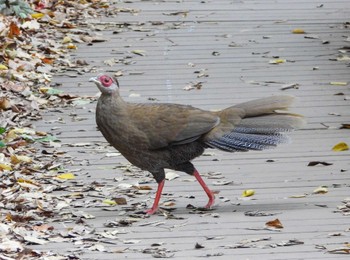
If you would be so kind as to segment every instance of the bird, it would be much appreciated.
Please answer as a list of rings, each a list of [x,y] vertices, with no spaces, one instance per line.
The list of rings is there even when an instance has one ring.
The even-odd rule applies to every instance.
[[[150,172],[158,184],[153,206],[143,213],[150,215],[157,212],[165,181],[165,169],[169,169],[184,172],[195,177],[207,195],[209,200],[205,207],[211,209],[215,202],[214,192],[209,188],[191,161],[202,154],[208,148],[218,149],[227,152],[246,152],[252,150],[262,150],[275,147],[279,144],[289,142],[289,138],[286,133],[299,128],[306,123],[303,116],[286,111],[293,103],[294,97],[286,95],[272,96],[253,100],[228,107],[218,111],[208,111],[188,105],[168,103],[138,103],[126,102],[120,95],[117,77],[101,74],[91,78],[89,82],[94,82],[101,93],[96,106],[96,125],[106,140],[116,149],[132,164],[143,170]]]

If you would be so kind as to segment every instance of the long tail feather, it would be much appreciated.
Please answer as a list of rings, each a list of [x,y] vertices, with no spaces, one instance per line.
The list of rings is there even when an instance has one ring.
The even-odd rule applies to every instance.
[[[278,96],[274,97],[256,100],[240,104],[226,109],[219,113],[223,122],[230,122],[233,127],[228,128],[226,124],[218,125],[208,136],[205,143],[210,147],[231,152],[239,151],[262,150],[274,147],[282,143],[287,143],[291,140],[285,133],[301,127],[305,123],[302,116],[285,112],[276,112],[276,110],[283,110],[288,108],[293,101],[293,97],[287,96]],[[241,118],[234,117],[230,115],[239,109],[244,112]],[[232,117],[235,121],[230,121]]]

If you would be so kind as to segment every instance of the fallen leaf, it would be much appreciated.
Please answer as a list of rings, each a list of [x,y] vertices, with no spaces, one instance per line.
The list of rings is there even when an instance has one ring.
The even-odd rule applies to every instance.
[[[0,97],[0,109],[5,110],[7,110],[11,108],[11,104],[10,100],[6,97]]]
[[[329,83],[331,84],[330,85],[340,86],[344,86],[348,85],[348,82],[333,81]]]
[[[329,163],[324,161],[310,161],[307,166],[315,166],[320,164],[326,166],[333,165],[333,163]]]
[[[40,13],[34,13],[30,14],[32,18],[37,19],[43,18],[42,17],[46,14]]]
[[[24,250],[24,249],[21,243],[17,241],[10,240],[5,237],[1,243],[0,244],[0,252],[20,252]],[[3,259],[13,259],[15,258],[11,258],[7,257]]]
[[[12,154],[10,158],[11,158],[11,162],[14,164],[18,164],[23,162],[26,163],[31,163],[32,161],[32,159],[30,157],[22,155],[18,155]]]
[[[338,57],[335,59],[338,61],[350,61],[350,57],[346,55],[342,55]]]
[[[147,185],[142,185],[137,188],[140,190],[152,190],[152,187],[151,187]]]
[[[2,163],[0,163],[0,171],[5,170],[11,171],[12,169],[12,167],[10,165]]]
[[[336,152],[349,150],[349,145],[348,147],[347,143],[343,142],[341,142],[337,144],[332,148],[333,151],[337,151]]]
[[[49,242],[49,241],[42,239],[32,236],[23,236],[23,239],[26,241],[31,243],[32,244],[43,245]]]
[[[249,197],[254,195],[255,193],[255,191],[251,189],[247,190],[244,190],[242,194],[242,197]]]
[[[131,52],[134,54],[141,56],[145,56],[146,55],[146,51],[144,50],[132,50]]]
[[[8,37],[10,38],[14,38],[15,36],[19,36],[21,32],[20,29],[15,22],[11,22],[10,26],[9,27],[9,32]]]
[[[350,254],[350,248],[343,247],[341,248],[337,248],[329,250],[326,252],[333,254]]]
[[[280,229],[284,228],[282,224],[279,219],[274,219],[276,220],[269,221],[264,224],[267,225],[267,226],[276,228]]]
[[[163,15],[172,16],[183,15],[181,16],[186,17],[188,15],[189,11],[185,10],[186,11],[180,11],[167,13],[163,13]]]
[[[101,252],[105,252],[107,251],[104,245],[100,244],[96,244],[94,245],[93,245],[87,248],[88,250]]]
[[[0,64],[0,70],[8,70],[8,67],[2,64]]]
[[[343,125],[342,123],[340,129],[350,129],[350,123],[344,123]]]
[[[67,49],[71,49],[74,50],[78,48],[77,46],[72,43],[69,43],[66,47]]]
[[[197,242],[195,245],[195,249],[200,249],[205,248],[205,247]]]
[[[280,90],[296,89],[299,89],[299,84],[297,83],[293,83],[289,84],[285,84],[281,86]]]
[[[244,215],[247,216],[257,217],[266,216],[271,216],[279,214],[280,213],[263,212],[265,211],[254,210],[256,211],[248,211],[244,212]]]
[[[109,205],[116,205],[117,204],[116,201],[112,200],[105,199],[107,200],[103,200],[102,203]]]
[[[319,36],[314,34],[310,34],[305,36],[304,37],[304,38],[309,39],[319,39]]]
[[[292,195],[288,197],[290,198],[304,198],[308,195],[306,194],[301,194],[299,195]]]
[[[233,181],[219,180],[212,183],[214,186],[220,186],[233,184]]]
[[[121,155],[121,153],[117,152],[113,152],[115,153],[106,153],[105,156],[108,157],[116,157]]]
[[[73,42],[72,41],[71,37],[67,36],[66,36],[62,39],[62,43],[65,44]]]
[[[68,180],[75,179],[75,175],[72,173],[68,173],[70,172],[62,174],[61,174],[57,176],[57,178],[65,180]]]
[[[275,60],[271,60],[270,59],[269,64],[279,64],[287,62],[286,61],[286,59],[273,59]]]
[[[117,205],[127,205],[127,200],[123,197],[116,197],[118,198],[113,198],[113,201],[115,201]]]
[[[319,187],[313,191],[313,194],[324,194],[328,193],[328,191],[327,187],[321,186]]]
[[[162,203],[162,206],[167,207],[172,207],[176,206],[176,203],[172,201],[169,201]]]
[[[292,30],[292,33],[295,34],[305,34],[305,31],[303,29],[299,28],[296,28]]]
[[[36,30],[40,29],[40,25],[37,20],[32,20],[24,22],[21,26],[22,28],[32,30]]]
[[[141,240],[124,240],[123,243],[126,244],[136,244],[141,242]]]

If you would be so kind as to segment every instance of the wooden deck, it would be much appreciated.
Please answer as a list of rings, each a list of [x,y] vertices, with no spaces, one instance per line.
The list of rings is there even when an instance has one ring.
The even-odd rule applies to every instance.
[[[45,112],[43,121],[37,123],[37,128],[48,131],[61,139],[62,147],[72,158],[66,169],[77,169],[76,192],[84,186],[94,186],[95,192],[85,192],[83,199],[72,201],[72,209],[94,215],[93,219],[84,219],[85,224],[67,223],[53,223],[56,229],[66,233],[69,228],[87,225],[95,232],[82,236],[89,237],[82,244],[78,238],[59,243],[51,243],[33,248],[75,255],[82,259],[150,259],[156,257],[171,257],[175,259],[198,259],[209,257],[220,259],[348,259],[350,236],[350,218],[336,210],[350,194],[350,151],[334,152],[331,147],[340,142],[350,143],[349,129],[339,129],[341,124],[350,123],[350,94],[349,51],[350,43],[349,18],[349,0],[328,0],[320,2],[312,0],[218,1],[123,1],[116,7],[136,9],[134,13],[126,12],[86,23],[109,41],[91,46],[80,45],[73,59],[85,59],[93,68],[91,72],[80,75],[73,71],[68,71],[56,76],[54,81],[61,83],[64,92],[93,97],[98,91],[88,78],[102,72],[114,73],[120,71],[124,74],[120,79],[121,93],[127,100],[137,102],[170,102],[188,104],[206,109],[217,109],[256,98],[282,94],[295,95],[298,99],[293,111],[305,115],[308,122],[304,129],[291,134],[293,142],[270,151],[229,154],[212,150],[194,162],[210,187],[219,191],[215,210],[203,213],[186,208],[188,204],[199,206],[206,204],[207,197],[198,184],[180,172],[179,178],[166,182],[162,202],[173,201],[176,209],[172,212],[177,219],[168,219],[162,214],[143,219],[131,217],[125,209],[133,204],[151,204],[157,184],[145,173],[126,172],[121,168],[128,163],[122,156],[109,157],[105,154],[115,152],[96,129],[94,114],[96,102],[64,108],[60,114],[55,110]],[[147,194],[137,194],[134,188],[123,192],[119,183],[138,184],[154,188]],[[114,207],[102,206],[102,200],[121,196],[127,198],[128,206]],[[265,223],[278,218],[283,225],[283,229],[266,229]],[[333,165],[308,167],[309,161],[325,161]],[[240,196],[245,189],[254,189],[256,194],[248,199]],[[328,194],[312,194],[320,186],[327,186]],[[115,239],[102,237],[101,233],[115,231]],[[183,88],[200,83],[201,88],[187,91]],[[328,251],[343,247],[343,254],[334,254]],[[302,28],[307,34],[293,34],[292,30]],[[110,66],[103,62],[113,58],[118,62]],[[285,63],[269,64],[274,59],[284,59]],[[298,84],[296,88],[281,89],[288,84]],[[219,181],[227,181],[229,185],[217,185]],[[133,222],[125,227],[120,223]],[[349,82],[345,86],[336,82]],[[204,247],[195,249],[196,243]],[[252,216],[261,213],[269,216]]]

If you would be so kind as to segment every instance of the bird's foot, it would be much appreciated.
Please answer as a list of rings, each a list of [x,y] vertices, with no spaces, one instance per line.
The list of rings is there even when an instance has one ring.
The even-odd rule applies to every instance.
[[[157,212],[158,208],[159,207],[153,207],[149,209],[144,211],[145,214],[148,215],[152,215]]]
[[[207,209],[211,209],[215,202],[215,195],[213,194],[216,194],[212,191],[210,191],[207,193],[209,200],[205,207]]]

